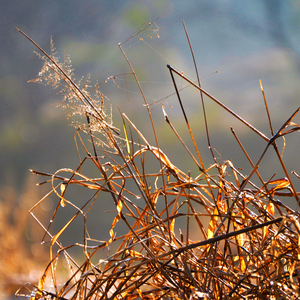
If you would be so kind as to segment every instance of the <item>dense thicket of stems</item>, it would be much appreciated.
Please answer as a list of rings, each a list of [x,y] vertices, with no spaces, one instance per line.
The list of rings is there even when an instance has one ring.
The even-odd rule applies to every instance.
[[[52,41],[49,55],[24,33],[19,31],[40,49],[44,65],[34,82],[51,85],[63,94],[63,107],[68,109],[68,114],[82,116],[82,123],[76,123],[75,139],[79,157],[78,169],[63,168],[52,174],[35,171],[31,172],[47,178],[40,184],[49,183],[52,189],[29,211],[50,239],[50,252],[49,263],[38,284],[25,285],[16,294],[29,289],[35,298],[72,299],[252,299],[280,298],[295,299],[300,296],[299,288],[300,280],[299,248],[300,234],[299,214],[280,199],[287,196],[299,204],[299,196],[277,146],[277,140],[300,129],[299,125],[292,121],[299,111],[295,111],[288,120],[283,120],[280,130],[273,130],[266,99],[262,88],[267,118],[272,136],[268,137],[203,89],[199,79],[194,83],[173,67],[168,66],[182,112],[194,149],[190,149],[185,141],[187,137],[180,136],[162,105],[165,119],[171,130],[191,157],[199,171],[199,176],[193,178],[187,170],[180,170],[160,147],[150,109],[137,76],[122,47],[125,42],[119,45],[144,99],[155,139],[155,145],[151,145],[148,140],[129,117],[122,112],[123,130],[114,127],[111,113],[107,112],[104,96],[98,86],[90,89],[88,81],[75,83],[70,59],[67,55],[62,63],[57,59]],[[243,174],[230,160],[219,161],[212,150],[213,163],[209,168],[205,167],[184,107],[180,91],[176,83],[177,77],[196,88],[200,93],[204,113],[205,109],[204,97],[217,103],[227,113],[231,114],[265,141],[265,147],[259,159],[253,162],[233,129],[233,133],[237,141],[236,147],[240,147],[253,169],[249,174]],[[96,241],[89,235],[87,222],[90,210],[103,194],[108,195],[115,206],[114,216],[111,220],[110,237],[103,241]],[[285,177],[264,179],[259,172],[260,163],[269,152],[274,150]],[[49,224],[43,224],[35,212],[50,195],[56,195],[58,200]],[[70,245],[64,245],[59,239],[79,217],[83,220],[83,235],[78,236],[78,242]],[[87,189],[87,199],[79,206],[65,195],[76,186]],[[68,209],[73,212],[59,231],[53,232],[53,225],[59,212]],[[62,282],[58,266],[64,259],[69,267],[69,277]],[[92,177],[84,171],[85,164],[93,164],[98,176]],[[121,223],[128,229],[126,234],[117,235],[115,229]],[[80,248],[83,255],[79,258],[71,255],[72,248]],[[104,258],[99,259],[102,249],[115,249]],[[153,158],[157,163],[157,172],[148,172],[148,164],[154,165]],[[211,149],[208,124],[205,119],[208,145]],[[132,37],[139,37],[140,33],[152,23],[148,23]],[[299,180],[299,176],[294,171],[292,180]],[[83,135],[89,136],[89,146],[84,140]],[[255,175],[258,179],[259,185],[252,180]]]

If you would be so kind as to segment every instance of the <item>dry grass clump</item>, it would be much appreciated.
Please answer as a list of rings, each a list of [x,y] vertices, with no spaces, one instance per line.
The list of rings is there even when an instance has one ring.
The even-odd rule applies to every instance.
[[[299,214],[277,197],[288,197],[299,203],[299,197],[277,147],[277,140],[300,129],[299,125],[293,122],[299,107],[275,134],[272,126],[267,104],[264,98],[271,134],[270,139],[200,87],[200,81],[192,82],[172,67],[168,66],[185,121],[194,145],[195,156],[178,133],[162,106],[166,122],[193,160],[199,171],[199,176],[192,178],[189,173],[176,167],[176,162],[171,162],[159,145],[150,109],[136,75],[120,43],[119,46],[141,91],[149,116],[156,142],[152,146],[143,134],[126,115],[122,112],[123,132],[113,126],[111,116],[105,111],[104,97],[97,87],[89,89],[87,83],[80,85],[74,82],[69,57],[61,64],[53,52],[49,55],[31,40],[42,52],[45,63],[36,81],[52,85],[56,88],[63,85],[64,104],[75,113],[86,116],[87,123],[77,124],[75,138],[78,151],[80,147],[85,151],[76,170],[64,168],[52,174],[31,171],[35,174],[45,176],[51,187],[50,192],[29,211],[44,229],[46,236],[50,237],[50,261],[37,285],[26,284],[16,294],[29,294],[36,299],[233,299],[295,299],[299,297],[300,273],[300,233]],[[265,140],[265,148],[257,162],[253,163],[233,129],[232,131],[252,168],[250,174],[243,174],[230,160],[219,163],[211,149],[213,163],[209,168],[205,168],[176,85],[175,75],[198,90],[202,100],[205,117],[204,95],[215,102]],[[110,237],[103,241],[97,241],[88,234],[88,215],[97,201],[101,201],[102,195],[109,195],[115,207],[111,221]],[[285,177],[263,179],[258,169],[269,147],[275,152]],[[57,194],[58,202],[49,225],[42,224],[35,215],[35,209],[52,194]],[[59,240],[77,219],[82,219],[84,237],[76,243],[65,245]],[[85,188],[88,196],[85,202],[67,199],[68,191],[77,186]],[[69,209],[74,212],[66,220],[61,229],[54,233],[50,233],[57,215]],[[69,270],[68,279],[61,281],[58,270],[61,262],[66,260]],[[93,153],[89,151],[82,137],[83,132],[89,135]],[[96,178],[89,175],[85,165],[93,165],[97,172]],[[82,254],[80,258],[71,255],[72,248],[81,248]],[[120,224],[128,232],[118,236],[115,231]],[[158,169],[155,173],[148,172],[148,161]],[[103,258],[103,249],[114,249]],[[259,186],[251,180],[255,175],[259,180]],[[294,180],[299,180],[299,176],[294,172]],[[206,127],[209,147],[209,135]]]

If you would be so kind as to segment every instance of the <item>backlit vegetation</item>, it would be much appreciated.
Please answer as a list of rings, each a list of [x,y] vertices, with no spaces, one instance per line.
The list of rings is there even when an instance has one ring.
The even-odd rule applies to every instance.
[[[36,299],[252,299],[295,299],[300,296],[299,287],[300,281],[300,225],[298,212],[287,205],[284,198],[299,205],[299,196],[293,183],[300,179],[295,171],[287,170],[283,161],[284,149],[279,150],[277,142],[289,134],[294,135],[300,128],[294,119],[300,109],[293,111],[287,120],[283,120],[280,128],[273,128],[262,85],[262,97],[270,130],[270,138],[236,114],[217,99],[201,88],[199,77],[195,83],[172,67],[168,67],[189,136],[180,136],[162,104],[163,115],[171,133],[178,139],[178,143],[191,158],[199,172],[198,176],[192,177],[188,170],[179,169],[160,146],[150,108],[135,72],[123,49],[124,41],[119,46],[144,100],[155,141],[152,145],[131,119],[124,113],[120,112],[122,128],[116,128],[113,123],[111,110],[106,107],[105,97],[100,90],[100,84],[90,88],[89,79],[82,82],[75,82],[70,59],[67,55],[60,64],[52,42],[49,55],[20,30],[39,50],[44,66],[34,81],[52,86],[64,96],[62,105],[70,116],[78,115],[82,117],[81,122],[73,123],[76,128],[75,138],[79,161],[77,169],[63,168],[52,174],[31,170],[35,174],[45,177],[40,184],[50,184],[49,192],[31,208],[30,213],[44,230],[50,246],[49,263],[37,284],[27,284],[18,290],[17,295],[30,295]],[[253,161],[233,129],[232,133],[252,170],[249,174],[243,174],[233,160],[221,161],[217,159],[210,143],[209,129],[206,124],[207,140],[212,159],[209,168],[205,166],[181,98],[181,93],[177,83],[178,79],[197,89],[202,102],[204,120],[206,125],[204,98],[218,104],[225,114],[229,113],[265,141],[265,148],[257,160]],[[106,200],[115,207],[108,213],[111,218],[109,237],[100,241],[89,235],[89,213],[96,205],[98,200],[106,211]],[[259,167],[261,162],[272,150],[276,155],[283,177],[262,178]],[[57,204],[49,223],[43,224],[35,214],[39,207],[51,195],[57,195]],[[79,218],[82,222],[82,232],[78,232],[76,243],[64,244],[59,240]],[[86,189],[86,199],[68,198],[69,191],[78,187]],[[54,232],[52,228],[57,218],[65,216],[63,227]],[[152,24],[146,25],[131,38],[142,38],[140,34]],[[60,275],[61,265],[68,267],[67,277]],[[117,234],[116,228],[119,224],[127,233]],[[193,150],[186,145],[186,139],[192,139]],[[74,248],[81,250],[81,255],[71,255]],[[90,177],[90,169],[96,170],[96,176]],[[150,164],[152,169],[156,166],[156,172],[149,172]],[[259,184],[255,184],[254,177],[258,180]],[[83,137],[88,136],[89,142]]]

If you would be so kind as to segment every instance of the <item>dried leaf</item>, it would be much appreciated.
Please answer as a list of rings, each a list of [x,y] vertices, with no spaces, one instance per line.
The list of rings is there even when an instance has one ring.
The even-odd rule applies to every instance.
[[[208,227],[207,234],[207,239],[209,239],[213,237],[214,235],[215,230],[217,227],[218,214],[218,210],[216,206],[214,209],[213,216],[212,215],[211,220]]]
[[[162,161],[163,164],[166,165],[167,168],[172,171],[176,174],[178,174],[179,170],[172,164],[168,158],[162,151],[162,150],[155,147],[150,147],[150,149],[155,156],[156,156],[158,160]]]
[[[286,178],[279,178],[281,179],[277,179],[269,182],[269,184],[276,184],[276,186],[271,189],[270,192],[273,196],[274,195],[276,190],[285,188],[289,186],[290,184],[289,180]]]
[[[275,207],[273,203],[271,202],[270,201],[267,207],[267,212],[273,216],[275,215]]]
[[[288,270],[290,277],[290,281],[292,284],[293,280],[293,275],[296,265],[296,261],[294,261],[288,269]]]
[[[61,197],[60,202],[61,206],[64,207],[66,206],[64,196],[66,185],[67,184],[62,183],[60,186],[61,193]]]
[[[121,214],[123,206],[122,203],[122,202],[120,198],[117,205],[117,209],[118,213],[117,215],[114,219],[111,226],[110,232],[109,232],[111,237],[109,241],[108,240],[107,245],[111,243],[113,241],[114,233],[113,229],[117,223],[121,218]]]

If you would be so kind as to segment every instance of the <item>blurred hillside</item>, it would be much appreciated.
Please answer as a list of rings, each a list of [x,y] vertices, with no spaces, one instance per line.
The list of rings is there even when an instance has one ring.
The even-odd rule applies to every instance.
[[[163,0],[149,1],[105,1],[87,0],[43,1],[33,0],[29,2],[12,0],[0,2],[1,53],[0,58],[1,69],[0,78],[0,175],[2,192],[13,188],[16,205],[21,202],[21,194],[24,190],[29,168],[51,173],[62,167],[77,168],[78,162],[73,136],[75,131],[65,117],[65,113],[53,104],[61,102],[61,96],[50,88],[27,82],[36,77],[43,63],[33,52],[38,50],[17,31],[17,26],[48,52],[52,35],[58,56],[63,58],[65,53],[70,54],[77,79],[91,72],[92,84],[104,82],[109,76],[115,76],[115,80],[108,80],[101,89],[107,98],[107,107],[112,104],[115,126],[122,127],[117,107],[127,114],[152,143],[153,139],[146,111],[133,78],[120,75],[130,71],[127,64],[118,47],[118,43],[125,41],[145,22],[156,20],[148,30],[143,33],[142,40],[137,37],[124,44],[124,49],[137,73],[149,103],[155,102],[175,92],[166,64],[170,64],[191,79],[196,79],[190,52],[182,24],[184,19],[191,40],[203,88],[270,137],[259,81],[263,83],[274,127],[276,131],[299,106],[300,52],[300,4],[297,0],[213,1],[206,0],[196,1]],[[244,168],[246,174],[250,167],[236,146],[229,129],[232,125],[255,161],[266,144],[211,101],[206,99],[209,126],[212,145],[223,160],[232,159],[235,166]],[[191,88],[182,94],[186,107],[207,167],[213,162],[208,151],[199,95]],[[164,121],[160,105],[153,105],[152,112],[157,125],[162,147],[172,161],[181,156],[182,147],[172,144],[174,140]],[[284,157],[287,167],[300,171],[297,150],[300,144],[297,134],[288,139]],[[164,100],[167,113],[181,134],[185,135],[187,131],[178,120],[182,118],[175,95]],[[271,178],[278,166],[273,166],[271,154],[263,163],[266,167],[266,178]],[[189,160],[176,161],[177,166],[189,172]],[[0,201],[6,202],[3,192]],[[294,122],[300,122],[299,115]]]

